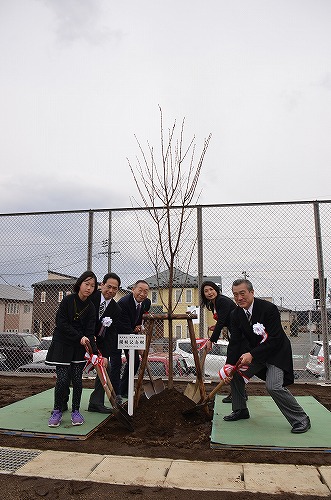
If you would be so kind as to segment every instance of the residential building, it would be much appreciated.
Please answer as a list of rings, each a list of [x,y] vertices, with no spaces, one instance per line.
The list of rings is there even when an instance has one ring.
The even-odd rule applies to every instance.
[[[35,335],[39,338],[52,335],[55,327],[55,318],[59,305],[63,298],[65,296],[73,292],[73,287],[78,277],[57,273],[58,272],[48,271],[48,277],[46,280],[38,282],[32,285],[34,290],[33,299],[32,330]],[[116,297],[116,301],[128,292],[120,289]]]
[[[34,290],[33,300],[32,331],[39,338],[52,335],[55,325],[55,317],[60,303],[65,295],[72,293],[73,289],[73,286],[77,279],[76,277],[58,273],[52,271],[48,271],[48,277],[46,280],[35,283],[32,286]]]
[[[174,272],[172,296],[173,314],[183,314],[190,310],[199,316],[199,320],[193,320],[194,328],[196,337],[200,337],[200,330],[199,325],[201,321],[204,326],[204,336],[207,337],[207,327],[215,323],[210,311],[202,310],[203,317],[201,317],[201,310],[200,306],[201,302],[199,285],[197,276],[193,276],[180,270],[175,267]],[[169,271],[167,270],[144,279],[148,282],[150,288],[151,312],[158,313],[167,313],[167,306],[169,302]],[[156,320],[153,335],[153,341],[157,340],[161,340],[169,337],[168,320]],[[178,338],[186,338],[189,336],[188,329],[188,325],[186,320],[173,319],[173,330],[174,340]],[[222,281],[220,276],[204,276],[202,280],[210,280],[218,284],[221,290],[221,286]]]
[[[22,287],[5,284],[0,284],[0,331],[7,332],[31,332],[32,322],[32,293]]]

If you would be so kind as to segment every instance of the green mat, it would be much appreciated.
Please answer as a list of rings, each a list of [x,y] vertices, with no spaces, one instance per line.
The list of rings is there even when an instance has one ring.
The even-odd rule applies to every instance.
[[[112,416],[111,414],[103,414],[87,411],[88,403],[92,389],[83,389],[82,395],[80,412],[83,416],[85,420],[84,424],[80,426],[73,426],[71,423],[71,411],[64,411],[61,426],[53,428],[48,426],[48,421],[53,404],[54,396],[54,388],[43,392],[14,403],[0,409],[0,433],[5,434],[19,435],[27,437],[60,438],[74,440],[82,440],[86,439],[97,430],[100,425]]]
[[[248,406],[250,413],[250,419],[227,422],[222,417],[231,413],[231,405],[222,403],[223,395],[216,395],[211,437],[211,448],[220,449],[229,447],[236,448],[267,449],[297,451],[309,450],[327,452],[331,452],[331,434],[329,430],[331,426],[331,413],[312,396],[301,396],[295,397],[311,419],[311,428],[308,432],[301,434],[291,434],[291,427],[270,396],[249,396]]]

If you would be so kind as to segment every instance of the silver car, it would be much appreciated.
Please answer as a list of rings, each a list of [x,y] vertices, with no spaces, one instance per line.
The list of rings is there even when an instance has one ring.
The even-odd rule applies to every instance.
[[[219,375],[218,373],[221,367],[223,367],[226,361],[228,344],[228,340],[218,340],[217,343],[214,343],[211,351],[207,354],[205,362],[205,376],[218,379]],[[178,339],[176,342],[176,347],[174,352],[182,355],[185,360],[188,367],[192,369],[195,365],[193,356],[191,343],[189,338],[184,339]],[[203,346],[207,339],[196,339],[198,351]]]
[[[307,363],[306,368],[307,371],[317,377],[324,377],[324,356],[323,341],[314,341],[313,346],[309,354]],[[329,343],[329,359],[331,362],[331,340]]]

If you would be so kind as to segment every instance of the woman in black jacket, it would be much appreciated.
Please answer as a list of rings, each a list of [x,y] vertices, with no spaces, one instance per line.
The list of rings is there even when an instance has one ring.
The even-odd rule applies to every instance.
[[[229,328],[230,324],[230,318],[231,312],[237,307],[234,301],[228,297],[222,295],[220,289],[217,284],[212,281],[204,281],[201,286],[201,296],[202,302],[213,314],[214,319],[216,320],[216,324],[208,328],[213,332],[210,338],[207,342],[207,351],[209,352],[212,348],[212,344],[217,342],[220,336],[223,327]]]
[[[79,412],[82,390],[82,373],[86,362],[85,355],[85,345],[90,342],[94,354],[98,352],[94,337],[96,317],[95,307],[89,298],[97,287],[97,280],[95,274],[91,271],[85,271],[77,280],[74,286],[74,293],[64,297],[57,312],[52,342],[46,357],[45,363],[56,366],[56,382],[54,394],[54,408],[48,422],[49,427],[56,427],[60,425],[62,418],[62,404],[64,397],[69,391],[70,381],[72,381],[73,388],[71,421],[73,425],[80,425],[84,423],[84,418]]]

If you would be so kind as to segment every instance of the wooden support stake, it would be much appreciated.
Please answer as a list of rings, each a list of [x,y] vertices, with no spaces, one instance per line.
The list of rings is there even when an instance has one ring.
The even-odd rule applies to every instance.
[[[191,343],[193,356],[195,364],[196,371],[196,375],[201,396],[202,400],[206,399],[206,392],[204,383],[202,373],[199,355],[198,353],[196,340],[194,330],[193,323],[191,318],[187,318],[188,327]],[[204,406],[204,410],[209,416],[209,411],[208,406]]]
[[[138,407],[139,401],[140,399],[143,380],[144,375],[148,358],[149,352],[152,336],[154,324],[154,319],[153,317],[148,320],[149,322],[146,331],[146,346],[142,358],[138,377],[135,390],[134,397],[134,409]]]

